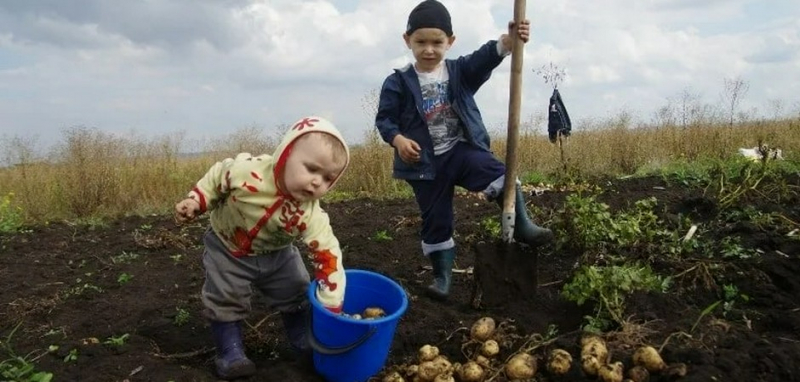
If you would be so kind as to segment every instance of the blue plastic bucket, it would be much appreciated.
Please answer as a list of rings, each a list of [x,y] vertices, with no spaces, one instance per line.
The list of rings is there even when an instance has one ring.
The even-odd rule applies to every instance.
[[[311,329],[309,336],[313,354],[313,363],[317,372],[330,382],[364,382],[379,372],[385,364],[399,319],[406,311],[408,304],[408,298],[401,286],[392,280],[380,274],[363,270],[347,269],[346,274],[347,278],[343,311],[349,314],[362,313],[366,307],[379,307],[385,311],[386,317],[368,320],[357,320],[332,313],[323,307],[316,297],[317,281],[312,282],[308,294],[312,309]]]

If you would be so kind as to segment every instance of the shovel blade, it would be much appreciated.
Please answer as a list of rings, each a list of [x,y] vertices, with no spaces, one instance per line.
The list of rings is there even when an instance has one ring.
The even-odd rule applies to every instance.
[[[508,243],[501,240],[496,242],[487,242],[475,244],[474,249],[476,256],[474,268],[474,281],[472,295],[472,306],[476,308],[504,306],[516,302],[535,298],[538,285],[538,254],[535,249],[518,243]]]

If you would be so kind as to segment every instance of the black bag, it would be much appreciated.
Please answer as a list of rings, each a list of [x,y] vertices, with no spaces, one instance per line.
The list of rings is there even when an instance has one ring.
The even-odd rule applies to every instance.
[[[555,143],[560,133],[563,136],[569,136],[571,132],[571,122],[565,106],[558,90],[555,88],[549,102],[548,129],[549,140],[553,143]]]

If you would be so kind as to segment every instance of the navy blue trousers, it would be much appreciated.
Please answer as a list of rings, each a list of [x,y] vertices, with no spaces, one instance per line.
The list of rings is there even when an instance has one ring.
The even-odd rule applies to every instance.
[[[432,245],[440,244],[435,250],[450,249],[455,244],[446,244],[452,240],[454,228],[453,199],[456,185],[474,192],[484,191],[492,182],[505,175],[505,165],[496,158],[492,153],[476,148],[465,142],[460,142],[447,152],[435,157],[436,178],[432,180],[407,180],[412,188],[422,216],[422,224],[421,235],[423,243],[423,250],[427,256]]]

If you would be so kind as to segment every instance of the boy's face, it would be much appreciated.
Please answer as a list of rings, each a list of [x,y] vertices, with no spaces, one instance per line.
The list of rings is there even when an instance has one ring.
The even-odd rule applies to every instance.
[[[332,147],[317,134],[311,133],[298,139],[295,143],[285,165],[284,174],[284,183],[285,191],[294,199],[303,202],[319,199],[327,193],[333,183],[343,170],[345,164],[343,160],[336,161]]]
[[[403,36],[407,46],[412,52],[416,60],[417,69],[421,71],[431,71],[437,67],[443,60],[446,52],[452,45],[455,40],[455,36],[448,36],[443,30],[436,28],[421,28],[416,30],[410,35],[404,34]]]

